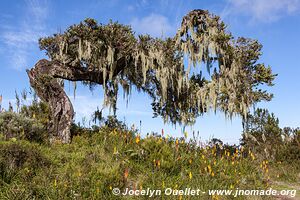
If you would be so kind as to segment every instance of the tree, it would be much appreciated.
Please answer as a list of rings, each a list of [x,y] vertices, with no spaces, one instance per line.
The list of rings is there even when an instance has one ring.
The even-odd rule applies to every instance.
[[[257,108],[253,114],[249,113],[247,119],[243,122],[244,130],[242,135],[241,144],[248,149],[250,149],[257,154],[269,159],[274,157],[276,155],[276,151],[283,145],[282,130],[279,126],[279,118],[275,117],[274,113],[271,113],[266,109]]]
[[[255,40],[243,38],[234,39],[218,16],[211,14],[207,11],[201,10],[194,10],[184,16],[180,28],[174,37],[162,38],[153,38],[148,35],[135,36],[130,26],[123,25],[115,22],[111,22],[105,25],[99,24],[93,19],[87,19],[77,25],[72,25],[63,33],[56,34],[39,40],[40,49],[45,51],[51,60],[41,59],[32,69],[27,71],[31,85],[41,99],[49,104],[52,115],[52,126],[50,130],[53,139],[58,139],[65,143],[70,142],[70,127],[74,114],[72,104],[62,88],[63,84],[61,80],[80,81],[92,87],[97,83],[103,86],[106,106],[110,106],[115,112],[118,92],[118,88],[122,87],[127,97],[130,93],[132,86],[150,95],[153,100],[152,107],[155,116],[161,116],[165,122],[191,124],[195,122],[195,118],[211,109],[223,111],[229,117],[235,114],[246,116],[249,107],[255,103],[264,100],[270,100],[272,95],[260,89],[258,85],[265,84],[271,86],[275,76],[269,67],[257,62],[261,54],[262,45]],[[205,69],[210,76],[202,76]],[[204,64],[206,69],[201,68]]]
[[[241,141],[241,145],[247,149],[251,149],[255,154],[260,156],[264,159],[271,159],[279,161],[285,160],[283,161],[293,162],[299,160],[300,146],[300,134],[299,128],[293,128],[289,127],[279,128],[279,119],[272,113],[271,113],[266,109],[257,108],[253,114],[248,114],[247,120],[243,122],[244,128]]]

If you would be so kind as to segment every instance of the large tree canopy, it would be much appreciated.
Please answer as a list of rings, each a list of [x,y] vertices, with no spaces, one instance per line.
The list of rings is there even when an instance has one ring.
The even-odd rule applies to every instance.
[[[50,60],[40,60],[28,73],[31,85],[41,99],[49,103],[53,118],[50,129],[53,138],[66,142],[70,141],[69,129],[72,122],[74,111],[69,99],[63,89],[61,80],[80,81],[91,86],[98,84],[103,86],[106,106],[116,109],[118,88],[122,87],[127,97],[131,93],[131,89],[134,85],[138,90],[148,93],[153,100],[152,107],[155,116],[161,116],[165,122],[190,124],[194,123],[196,117],[210,110],[220,110],[230,117],[235,114],[245,117],[250,106],[262,100],[270,100],[273,96],[259,87],[264,84],[271,86],[275,76],[270,68],[258,62],[261,52],[262,45],[256,40],[244,38],[235,38],[226,30],[226,26],[219,17],[202,10],[193,10],[184,17],[180,28],[174,37],[162,38],[153,38],[148,35],[142,35],[136,36],[131,27],[117,23],[99,24],[93,19],[87,19],[77,25],[72,25],[63,33],[56,34],[39,40],[41,50],[45,50]]]

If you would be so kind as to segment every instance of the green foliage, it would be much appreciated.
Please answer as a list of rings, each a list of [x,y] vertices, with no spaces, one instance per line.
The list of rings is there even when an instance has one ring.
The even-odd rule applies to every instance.
[[[260,168],[261,161],[256,159],[251,151],[251,156],[244,156],[244,150],[236,147],[223,145],[216,140],[205,147],[196,146],[194,141],[187,142],[183,139],[167,138],[151,135],[143,139],[129,131],[113,129],[105,126],[94,130],[88,129],[82,129],[84,133],[73,136],[72,143],[68,145],[56,144],[50,145],[39,145],[22,141],[0,141],[0,156],[1,176],[0,199],[19,199],[23,198],[34,199],[75,199],[125,199],[125,197],[112,196],[112,188],[117,187],[121,189],[127,188],[142,188],[163,189],[168,187],[181,189],[187,187],[198,188],[204,191],[211,189],[231,189],[237,187],[241,189],[263,189],[270,186],[270,174],[265,169],[276,169],[274,176],[280,174],[281,178],[296,181],[292,176],[286,173],[279,167],[285,167],[283,163],[274,167]],[[207,199],[212,198],[204,194],[200,198]],[[174,199],[173,196],[165,196],[164,199]],[[293,168],[293,173],[297,175],[297,170]],[[223,196],[222,199],[230,199],[232,198]],[[141,196],[137,199],[149,199]],[[126,199],[134,199],[134,197],[126,197]],[[242,196],[236,199],[243,199]]]
[[[272,74],[271,68],[266,66],[262,63],[258,63],[261,53],[262,45],[256,40],[240,37],[236,39],[233,37],[219,17],[204,10],[193,10],[183,17],[181,26],[174,37],[162,38],[153,38],[148,35],[135,36],[130,26],[123,25],[112,21],[107,24],[100,24],[95,20],[89,18],[75,25],[70,26],[65,32],[39,39],[40,49],[45,51],[51,60],[53,65],[53,70],[49,76],[76,81],[82,81],[92,86],[96,84],[102,84],[104,89],[105,105],[113,107],[115,112],[118,93],[118,87],[122,87],[126,97],[130,95],[133,85],[140,91],[148,93],[153,100],[152,105],[154,116],[161,116],[165,122],[190,124],[194,123],[196,118],[209,110],[220,110],[230,117],[236,114],[246,117],[249,106],[264,100],[270,101],[273,95],[261,89],[262,85],[272,86],[276,75]],[[202,77],[203,68],[199,67],[202,64],[206,65],[207,77]],[[184,57],[188,58],[189,64],[185,66]],[[191,67],[196,68],[191,71]]]
[[[258,144],[256,145],[264,144],[264,146],[270,146],[271,149],[271,145],[278,144],[282,142],[281,134],[281,130],[279,126],[279,121],[272,112],[271,115],[268,110],[264,109],[256,109],[254,115],[249,115],[245,122],[244,123],[244,138],[243,136],[242,142],[246,143],[248,145],[253,145]],[[264,149],[260,149],[261,152]]]
[[[128,129],[127,128],[126,124],[123,123],[125,122],[120,121],[115,117],[117,116],[108,116],[104,123],[104,125],[111,129],[124,130]]]
[[[253,115],[249,115],[247,119],[244,123],[244,131],[242,141],[242,145],[247,148],[250,149],[262,157],[262,159],[271,159],[277,162],[299,163],[300,157],[300,143],[299,128],[293,129],[288,127],[281,129],[279,126],[279,121],[274,114],[265,109],[257,109]]]
[[[50,112],[49,107],[46,102],[34,100],[36,101],[31,102],[33,103],[29,105],[22,105],[21,109],[19,113],[24,116],[29,118],[33,118],[38,120],[43,126],[47,127],[49,123],[50,119]]]
[[[0,133],[2,133],[6,139],[14,138],[17,139],[25,139],[31,141],[40,142],[45,142],[47,138],[45,126],[38,120],[34,118],[30,118],[21,114],[7,111],[8,112],[4,112],[0,113]]]
[[[156,162],[160,161],[161,169],[166,173],[174,173],[172,174],[177,175],[179,174],[181,170],[181,166],[180,165],[176,165],[176,161],[174,153],[174,146],[171,144],[175,141],[168,141],[167,146],[166,143],[160,138],[149,137],[151,138],[145,139],[141,145],[143,153],[143,157],[142,155],[143,160],[148,161],[152,161],[154,162],[154,166],[158,164]]]
[[[278,161],[283,162],[285,162],[291,164],[295,164],[300,170],[300,132],[299,128],[295,129],[288,128],[284,128],[283,130],[283,134],[284,142],[282,145],[274,147],[277,150],[275,159]]]
[[[108,132],[115,131],[126,131],[132,135],[136,134],[138,131],[134,126],[129,129],[125,123],[117,119],[115,115],[109,115],[109,116],[101,118],[100,122],[100,126],[94,125],[89,128],[82,127],[80,123],[75,124],[75,123],[72,124],[71,129],[71,135],[72,137],[80,135],[91,135],[95,133],[97,133],[101,130],[104,130]]]
[[[25,182],[30,181],[36,176],[39,170],[46,167],[50,165],[49,160],[42,154],[37,146],[31,144],[25,143],[9,142],[5,142],[1,141],[0,152],[0,186],[4,188],[4,185],[9,184],[18,179]]]

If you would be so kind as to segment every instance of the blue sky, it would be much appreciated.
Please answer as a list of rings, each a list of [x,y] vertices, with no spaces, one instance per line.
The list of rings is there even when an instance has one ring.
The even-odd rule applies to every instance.
[[[30,87],[25,69],[30,68],[40,59],[45,57],[44,53],[39,50],[37,42],[38,38],[62,31],[70,25],[79,22],[87,17],[93,18],[102,23],[107,23],[109,19],[126,24],[131,24],[136,33],[148,33],[154,36],[172,36],[179,27],[182,17],[192,9],[206,9],[220,16],[228,26],[228,30],[235,36],[242,36],[257,39],[263,44],[263,54],[260,61],[272,66],[273,72],[279,74],[275,82],[275,86],[269,90],[274,93],[274,98],[271,102],[257,104],[258,107],[267,108],[279,118],[281,127],[288,126],[295,127],[300,126],[300,107],[299,103],[300,95],[300,82],[298,78],[300,73],[300,68],[298,63],[300,55],[300,0],[204,0],[200,1],[174,0],[113,0],[109,1],[97,0],[84,1],[78,0],[53,1],[49,0],[27,0],[21,1],[1,0],[0,5],[0,92],[3,96],[3,106],[7,107],[9,101],[13,102],[15,90],[20,91]],[[151,101],[146,95],[134,92],[128,105],[121,98],[118,104],[118,115],[120,119],[126,118],[126,123],[138,125],[142,119],[142,132],[156,131],[160,132],[163,127],[165,132],[173,136],[182,136],[182,128],[164,124],[160,118],[152,119]],[[191,130],[200,131],[200,136],[204,140],[214,137],[220,138],[226,142],[233,143],[238,143],[241,131],[241,120],[237,117],[231,121],[226,119],[222,113],[208,113],[197,120],[195,126],[186,128],[191,134]],[[83,116],[90,117],[91,112],[102,105],[103,94],[100,87],[96,88],[93,93],[83,86],[79,86],[76,99],[72,99],[77,114],[75,119],[80,121]],[[72,88],[69,92],[67,84],[66,91],[72,96]]]

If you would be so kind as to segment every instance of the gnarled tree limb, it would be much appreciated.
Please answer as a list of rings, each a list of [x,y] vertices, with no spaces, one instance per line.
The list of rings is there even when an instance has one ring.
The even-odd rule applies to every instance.
[[[88,69],[80,67],[77,68],[73,66],[64,65],[58,61],[50,61],[43,59],[38,61],[35,66],[31,70],[27,70],[28,78],[29,76],[31,86],[33,87],[37,94],[41,99],[49,104],[51,113],[51,120],[49,129],[49,133],[51,137],[50,140],[58,140],[64,143],[70,143],[70,127],[73,121],[74,114],[74,110],[71,102],[69,98],[65,92],[63,87],[59,79],[63,79],[71,81],[87,81],[99,84],[104,84],[103,80],[103,76],[101,72],[93,71],[89,71]],[[117,61],[117,66],[114,72],[114,76],[118,74],[124,67],[125,59],[121,59]]]

